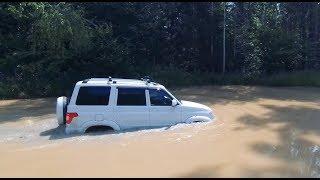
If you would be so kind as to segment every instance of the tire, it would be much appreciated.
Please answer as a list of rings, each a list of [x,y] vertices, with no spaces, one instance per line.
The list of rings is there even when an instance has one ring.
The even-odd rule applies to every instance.
[[[60,125],[66,124],[66,119],[65,115],[66,117],[67,105],[67,97],[63,96],[57,98],[56,109],[56,114],[59,126]]]

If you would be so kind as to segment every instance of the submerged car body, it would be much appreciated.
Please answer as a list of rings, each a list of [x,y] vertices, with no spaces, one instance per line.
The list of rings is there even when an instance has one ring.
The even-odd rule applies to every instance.
[[[59,97],[57,100],[57,116],[59,124],[66,124],[66,133],[76,132],[81,133],[85,132],[88,128],[96,126],[105,126],[117,131],[143,127],[148,128],[170,126],[180,123],[205,122],[213,120],[215,117],[212,110],[208,107],[198,103],[187,101],[180,101],[169,92],[163,85],[146,80],[126,79],[100,78],[93,78],[77,82],[75,86],[71,97],[69,100],[65,97]]]

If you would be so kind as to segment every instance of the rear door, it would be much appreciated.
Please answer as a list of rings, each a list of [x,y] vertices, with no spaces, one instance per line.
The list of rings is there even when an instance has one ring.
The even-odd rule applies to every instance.
[[[125,129],[141,127],[147,127],[149,122],[149,110],[147,105],[146,96],[146,92],[145,88],[127,87],[117,87],[116,94],[117,98],[115,107],[114,108],[114,113],[115,119],[117,123],[121,128],[121,129]]]
[[[72,122],[73,126],[76,126],[73,128],[77,128],[82,126],[82,124],[88,121],[93,121],[100,122],[98,121],[108,120],[112,119],[113,111],[112,107],[111,107],[109,102],[110,100],[110,93],[111,87],[109,86],[81,86],[79,89],[77,97],[75,103],[76,104],[72,106],[68,106],[68,112],[75,112],[79,115],[78,116],[75,121],[76,122]]]

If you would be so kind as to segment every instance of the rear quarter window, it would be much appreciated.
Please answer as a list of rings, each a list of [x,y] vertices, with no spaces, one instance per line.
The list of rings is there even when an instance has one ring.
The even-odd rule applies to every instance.
[[[81,86],[79,90],[76,102],[76,105],[108,105],[109,101],[110,91],[111,87],[103,86]]]

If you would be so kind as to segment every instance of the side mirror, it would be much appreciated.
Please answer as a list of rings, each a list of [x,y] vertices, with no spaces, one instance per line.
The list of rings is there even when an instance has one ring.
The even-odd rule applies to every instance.
[[[178,105],[178,103],[176,99],[173,99],[172,102],[172,107],[174,107]]]

